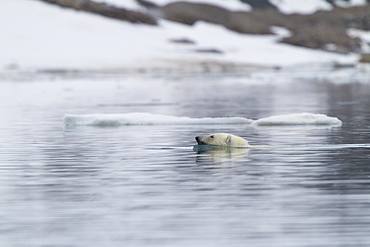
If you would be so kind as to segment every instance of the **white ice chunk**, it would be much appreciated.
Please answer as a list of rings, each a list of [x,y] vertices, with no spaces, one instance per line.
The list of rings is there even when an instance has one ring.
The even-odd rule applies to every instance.
[[[257,120],[253,122],[253,125],[265,126],[280,125],[337,125],[339,126],[343,123],[338,118],[334,117],[330,117],[326,115],[322,114],[302,113],[296,113],[298,114],[293,114],[279,115],[263,118]]]
[[[164,115],[147,113],[129,113],[125,114],[98,114],[76,115],[64,115],[64,126],[77,126],[81,125],[92,126],[100,126],[102,127],[107,126],[134,125],[196,125],[219,124],[250,124],[253,120],[241,117],[229,117],[207,118],[199,118],[181,117]]]

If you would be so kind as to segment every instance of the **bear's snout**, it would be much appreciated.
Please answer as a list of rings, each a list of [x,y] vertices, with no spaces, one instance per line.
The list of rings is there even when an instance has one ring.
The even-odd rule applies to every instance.
[[[195,138],[196,142],[200,145],[206,145],[206,143],[201,140],[201,136],[196,136]]]
[[[198,136],[196,136],[195,139],[197,142],[198,144],[200,140],[200,137]]]

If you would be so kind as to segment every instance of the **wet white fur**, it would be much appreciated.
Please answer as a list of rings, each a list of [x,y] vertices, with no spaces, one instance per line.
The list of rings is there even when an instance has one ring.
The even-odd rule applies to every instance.
[[[224,133],[217,133],[213,134],[201,136],[196,137],[198,144],[211,145],[219,146],[238,147],[251,147],[248,143],[248,141],[241,137],[232,134]]]

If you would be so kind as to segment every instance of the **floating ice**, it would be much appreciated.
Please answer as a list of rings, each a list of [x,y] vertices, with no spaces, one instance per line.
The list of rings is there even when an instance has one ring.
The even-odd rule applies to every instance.
[[[301,113],[297,114],[279,115],[260,119],[254,121],[250,119],[242,117],[219,117],[213,118],[209,117],[203,118],[196,118],[172,116],[158,114],[144,113],[128,113],[124,114],[98,114],[76,115],[64,115],[64,126],[98,126],[103,127],[127,125],[205,125],[212,124],[210,125],[223,124],[251,124],[261,126],[288,125],[341,125],[342,122],[337,118],[328,116],[321,114]]]
[[[125,114],[99,114],[77,115],[64,115],[64,122],[65,126],[78,126],[82,125],[93,126],[99,126],[104,127],[126,125],[195,125],[218,124],[249,124],[253,122],[253,120],[241,117],[230,117],[208,118],[199,118],[181,117],[164,115],[147,113],[129,113]]]
[[[323,114],[301,113],[296,114],[278,115],[259,119],[253,122],[253,125],[263,126],[286,125],[335,125],[339,126],[343,123],[338,118],[334,117],[330,117]]]

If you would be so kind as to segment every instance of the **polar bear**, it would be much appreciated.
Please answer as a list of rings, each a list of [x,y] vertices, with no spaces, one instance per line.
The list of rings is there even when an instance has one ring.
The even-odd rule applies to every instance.
[[[251,147],[248,143],[248,141],[241,137],[232,134],[224,133],[217,133],[213,134],[195,137],[195,139],[199,145],[211,145],[216,146],[235,147]]]

